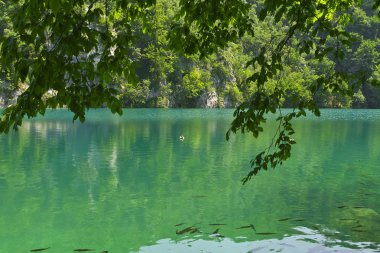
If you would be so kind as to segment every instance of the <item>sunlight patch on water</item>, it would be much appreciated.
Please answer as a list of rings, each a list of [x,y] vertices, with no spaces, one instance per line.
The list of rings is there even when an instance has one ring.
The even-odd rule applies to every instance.
[[[154,245],[141,247],[138,252],[143,253],[181,252],[182,253],[238,253],[271,252],[294,253],[358,253],[356,252],[367,253],[380,252],[380,244],[376,244],[368,242],[355,243],[350,241],[344,241],[330,238],[322,234],[315,230],[303,227],[294,228],[299,232],[304,233],[301,235],[294,235],[282,238],[283,239],[270,239],[247,242],[237,242],[229,238],[225,238],[216,240],[193,239],[187,239],[177,242],[170,239],[164,239],[160,240]]]

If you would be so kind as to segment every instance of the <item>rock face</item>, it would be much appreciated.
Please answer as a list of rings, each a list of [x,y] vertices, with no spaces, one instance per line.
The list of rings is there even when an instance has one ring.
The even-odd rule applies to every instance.
[[[19,94],[14,95],[10,98],[9,99],[9,95],[3,94],[0,93],[0,108],[4,108],[13,103],[16,101],[17,97]]]
[[[199,99],[197,103],[197,107],[204,108],[217,108],[218,106],[218,96],[216,92],[214,91],[210,92],[209,92],[202,94],[202,95]]]
[[[224,108],[234,108],[236,106],[233,102],[233,100],[232,100],[230,95],[228,95],[224,97],[224,99],[223,104]]]
[[[4,108],[5,107],[5,103],[4,99],[0,94],[0,108]]]
[[[195,107],[202,108],[233,108],[236,106],[229,94],[223,97],[219,97],[217,91],[209,91],[211,92],[206,92],[201,95],[195,102]],[[152,99],[157,98],[157,104],[154,106],[168,108],[172,108],[181,107],[175,99],[174,97],[170,97],[166,99],[160,98],[160,92],[152,90],[149,94],[148,99]],[[22,91],[26,89],[26,88],[15,91],[12,95],[8,95],[0,93],[0,108],[5,108],[10,104],[14,103],[19,95],[21,95]]]
[[[19,95],[20,96],[28,87],[28,85],[21,83],[17,89],[13,90],[10,89],[0,90],[0,108],[4,108],[10,105],[15,103]]]

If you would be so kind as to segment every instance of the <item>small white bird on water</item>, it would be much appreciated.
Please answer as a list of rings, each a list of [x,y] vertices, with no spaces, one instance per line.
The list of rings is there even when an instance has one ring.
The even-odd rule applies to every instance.
[[[184,135],[180,135],[179,139],[181,140],[179,141],[184,141],[185,138]]]

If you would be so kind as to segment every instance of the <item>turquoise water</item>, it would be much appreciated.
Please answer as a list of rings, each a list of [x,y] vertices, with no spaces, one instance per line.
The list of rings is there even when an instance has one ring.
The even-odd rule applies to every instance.
[[[0,252],[28,252],[33,249],[48,248],[45,252],[71,252],[75,249],[94,249],[96,253],[107,250],[111,253],[138,252],[227,252],[380,252],[380,110],[324,110],[320,119],[309,117],[295,122],[297,144],[290,160],[281,167],[261,173],[243,187],[239,181],[248,172],[250,159],[270,143],[276,122],[268,121],[266,128],[267,132],[258,141],[247,135],[238,134],[225,142],[225,134],[232,119],[232,110],[141,110],[125,110],[122,118],[101,110],[90,111],[84,124],[71,121],[72,115],[64,110],[49,112],[46,117],[25,121],[20,131],[0,136]],[[178,139],[180,135],[186,136],[183,142]]]

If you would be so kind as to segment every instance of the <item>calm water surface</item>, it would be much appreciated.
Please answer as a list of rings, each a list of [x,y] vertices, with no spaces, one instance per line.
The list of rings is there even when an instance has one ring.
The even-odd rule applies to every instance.
[[[274,121],[267,122],[266,133],[258,141],[247,135],[239,134],[227,142],[224,136],[232,119],[233,110],[126,110],[121,118],[102,110],[90,111],[85,124],[71,121],[72,115],[64,110],[51,112],[44,118],[26,120],[19,131],[0,136],[0,252],[28,252],[32,249],[51,247],[45,252],[70,252],[79,248],[95,249],[97,253],[107,249],[110,253],[141,252],[216,252],[380,252],[380,110],[324,110],[321,119],[311,117],[295,122],[297,144],[290,160],[277,169],[261,173],[243,187],[239,181],[248,172],[250,159],[270,142],[275,126]],[[182,143],[178,138],[182,133],[186,137]]]

